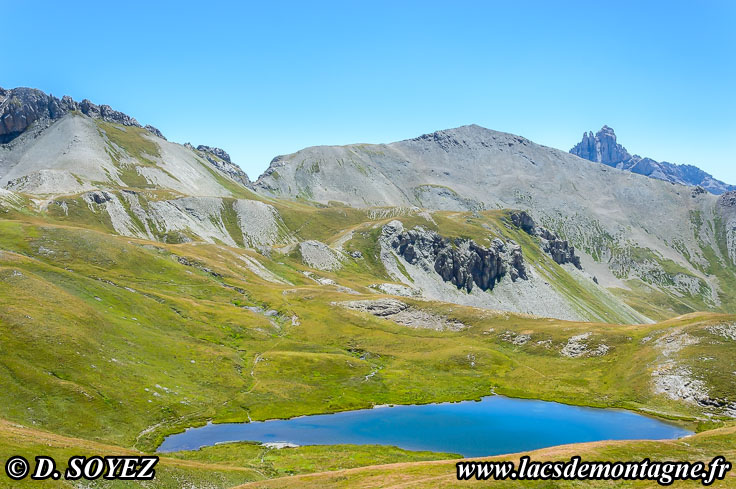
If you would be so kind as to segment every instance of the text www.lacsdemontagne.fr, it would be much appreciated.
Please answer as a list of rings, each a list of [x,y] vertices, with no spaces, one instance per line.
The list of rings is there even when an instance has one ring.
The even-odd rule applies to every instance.
[[[709,463],[680,461],[666,462],[651,461],[647,458],[640,461],[616,462],[585,462],[577,455],[566,461],[532,461],[528,455],[520,458],[518,469],[514,462],[466,461],[456,463],[458,481],[471,479],[484,480],[492,479],[499,480],[596,480],[655,481],[661,485],[669,485],[676,481],[699,481],[707,487],[717,480],[723,480],[733,465],[722,456],[715,457]]]

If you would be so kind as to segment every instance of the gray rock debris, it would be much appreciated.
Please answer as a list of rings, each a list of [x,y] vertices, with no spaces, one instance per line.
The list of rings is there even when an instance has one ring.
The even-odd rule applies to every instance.
[[[483,291],[491,289],[507,272],[513,281],[528,278],[520,246],[511,241],[505,243],[496,237],[488,249],[468,239],[457,239],[454,246],[445,238],[433,231],[426,230],[420,226],[405,232],[400,221],[393,221],[383,227],[383,235],[389,237],[390,246],[411,265],[419,264],[427,269],[431,268],[446,282],[450,282],[459,289],[465,288],[469,293],[476,284]]]
[[[597,356],[603,356],[607,354],[610,348],[607,344],[601,343],[594,348],[589,348],[588,341],[592,335],[591,331],[578,335],[572,336],[560,352],[565,357],[576,358],[584,356],[592,357]]]
[[[527,343],[531,340],[531,335],[527,334],[515,333],[511,331],[505,331],[501,336],[501,340],[511,343],[515,345],[519,346],[523,345]]]
[[[723,414],[734,417],[736,413],[735,409],[736,403],[728,399],[711,397],[707,384],[701,379],[697,378],[689,366],[680,361],[677,354],[685,348],[699,343],[699,339],[684,332],[674,331],[656,340],[655,345],[660,351],[661,355],[654,367],[652,374],[653,391],[658,394],[662,394],[674,400],[679,400],[695,404],[707,409],[714,409]],[[729,333],[728,325],[715,325],[707,328],[711,333],[718,334]]]
[[[386,294],[405,297],[417,297],[421,296],[421,291],[407,286],[403,285],[388,283],[382,283],[380,284],[374,284],[370,285],[371,288],[376,289]]]
[[[445,317],[415,308],[403,302],[393,299],[378,299],[376,300],[370,300],[350,301],[332,304],[343,306],[348,309],[369,313],[377,317],[388,319],[398,324],[413,328],[426,329],[430,329],[438,331],[458,331],[466,328],[466,325],[458,321],[449,319]]]
[[[710,332],[715,335],[724,337],[724,338],[736,341],[736,323],[727,323],[723,324],[720,324],[709,326],[706,329]]]
[[[590,331],[570,338],[567,343],[560,352],[564,356],[575,358],[582,356],[588,351],[587,346],[587,340],[591,335]]]
[[[342,267],[341,258],[337,252],[329,248],[326,244],[313,240],[309,240],[299,243],[299,248],[303,261],[307,266],[321,270],[328,271],[334,271]]]
[[[691,370],[688,367],[669,362],[656,367],[652,374],[654,383],[654,392],[658,394],[663,394],[674,400],[681,400],[692,403],[696,403],[703,406],[709,405],[710,401],[706,384],[702,381],[694,378]]]

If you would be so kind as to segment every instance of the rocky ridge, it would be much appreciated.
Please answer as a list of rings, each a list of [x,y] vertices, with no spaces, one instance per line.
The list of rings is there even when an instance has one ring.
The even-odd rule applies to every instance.
[[[704,228],[694,229],[694,216],[702,216],[705,223],[711,219],[717,196],[694,187],[685,188],[668,182],[590,162],[572,154],[536,144],[522,137],[470,125],[436,132],[412,139],[387,144],[310,147],[290,155],[278,157],[253,186],[259,193],[280,198],[305,199],[321,203],[340,202],[359,208],[411,206],[433,210],[476,212],[480,209],[518,209],[526,212],[560,239],[572,245],[583,266],[606,287],[618,286],[629,277],[629,268],[621,270],[617,263],[640,249],[651,250],[654,255],[673,261],[695,278],[701,272],[691,262],[706,263],[704,247],[717,249],[716,237]],[[561,259],[563,254],[573,261],[568,249],[556,248],[557,240],[551,240],[547,250]]]
[[[232,163],[230,156],[226,151],[220,148],[203,145],[199,145],[196,149],[199,151],[213,155],[222,160],[228,163]]]
[[[9,90],[0,88],[0,143],[8,143],[17,137],[36,121],[43,121],[48,123],[61,118],[70,112],[76,111],[93,118],[126,126],[143,127],[136,119],[113,109],[108,105],[96,105],[87,99],[77,102],[70,97],[65,95],[60,99],[36,89],[22,87]],[[152,126],[148,125],[144,128],[158,137],[163,137],[160,131]]]
[[[716,179],[706,172],[692,165],[685,165],[675,164],[664,161],[658,162],[650,158],[631,154],[617,141],[615,133],[611,127],[605,125],[595,134],[591,131],[583,133],[582,140],[571,149],[570,153],[591,161],[602,163],[608,166],[670,182],[693,186],[699,186],[716,195],[729,191],[736,190],[736,186],[727,184]]]
[[[245,186],[251,187],[252,183],[246,173],[237,165],[232,162],[229,154],[224,149],[204,145],[200,145],[195,148],[210,164],[219,170]],[[184,145],[194,150],[191,144],[187,143]]]
[[[130,127],[142,128],[152,135],[166,141],[168,140],[159,129],[151,125],[142,126],[136,119],[113,109],[108,105],[97,105],[86,99],[78,102],[65,95],[61,99],[36,89],[21,87],[8,90],[0,87],[0,145],[8,145],[9,150],[18,143],[17,138],[33,128],[33,135],[37,135],[70,114],[81,114],[94,119]],[[250,180],[245,172],[238,166],[232,162],[228,153],[222,149],[201,144],[195,149],[189,142],[184,146],[204,159],[217,169],[245,186],[251,186]],[[80,142],[76,138],[68,144],[76,144]],[[0,155],[0,167],[2,167],[2,155]]]

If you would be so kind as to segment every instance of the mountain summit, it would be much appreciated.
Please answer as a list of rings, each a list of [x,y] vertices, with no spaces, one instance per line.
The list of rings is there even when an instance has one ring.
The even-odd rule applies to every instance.
[[[658,162],[650,158],[637,155],[631,155],[622,145],[618,143],[613,128],[605,125],[596,134],[591,131],[583,133],[582,140],[570,150],[570,153],[591,161],[602,163],[608,166],[651,177],[657,179],[685,185],[700,186],[712,193],[718,195],[728,191],[736,190],[736,186],[730,185],[714,178],[708,173],[692,165],[682,165],[665,162]]]
[[[61,118],[71,112],[79,112],[90,117],[108,122],[117,123],[125,126],[142,127],[137,120],[106,105],[99,106],[86,99],[79,102],[74,101],[70,96],[65,96],[60,99],[36,89],[23,87],[8,90],[0,87],[0,143],[8,143],[24,132],[36,121],[43,122],[47,125]],[[159,138],[165,139],[161,132],[153,126],[148,125],[144,128]]]
[[[391,277],[387,290],[445,302],[575,320],[642,322],[699,310],[728,310],[736,301],[729,287],[736,269],[735,192],[717,196],[700,189],[673,183],[685,180],[687,167],[675,166],[679,180],[664,173],[670,167],[654,162],[657,172],[641,170],[649,161],[629,153],[617,143],[613,129],[605,127],[597,134],[589,134],[574,152],[605,164],[597,165],[568,152],[540,145],[523,137],[472,125],[438,131],[394,143],[312,147],[274,158],[267,171],[252,183],[221,148],[168,141],[128,116],[108,108],[23,88],[0,92],[0,118],[5,143],[0,141],[0,212],[32,215],[94,227],[115,234],[170,244],[193,242],[259,251],[266,260],[273,252],[325,272],[355,265],[371,276],[369,286]],[[266,267],[258,272],[270,277]]]
[[[229,180],[244,185],[250,185],[248,177],[230,158],[224,150],[200,144],[196,149],[190,144],[181,145],[167,141],[161,131],[150,125],[143,126],[136,119],[105,105],[97,105],[86,99],[78,102],[68,96],[59,98],[36,89],[21,87],[8,90],[0,87],[0,186],[16,191],[34,194],[72,194],[84,191],[125,188],[129,190],[165,190],[191,196],[232,196]]]

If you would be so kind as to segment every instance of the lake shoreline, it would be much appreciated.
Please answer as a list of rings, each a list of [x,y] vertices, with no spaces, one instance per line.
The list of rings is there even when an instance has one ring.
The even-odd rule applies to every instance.
[[[618,408],[599,408],[566,404],[558,402],[493,395],[474,400],[404,405],[378,405],[370,408],[241,423],[207,423],[167,437],[157,449],[157,453],[191,450],[228,442],[290,443],[300,445],[361,444],[391,445],[407,450],[454,452],[474,456],[496,455],[504,453],[501,447],[518,447],[520,451],[562,444],[602,440],[641,439],[649,432],[657,434],[648,439],[670,439],[692,435],[694,431],[684,428],[682,424],[660,419],[649,414]],[[559,423],[567,423],[567,431],[551,429]],[[497,440],[498,433],[505,433],[512,442]],[[465,430],[468,441],[457,437]],[[486,433],[488,438],[477,438],[479,433]],[[470,453],[474,450],[485,450],[482,454]]]

